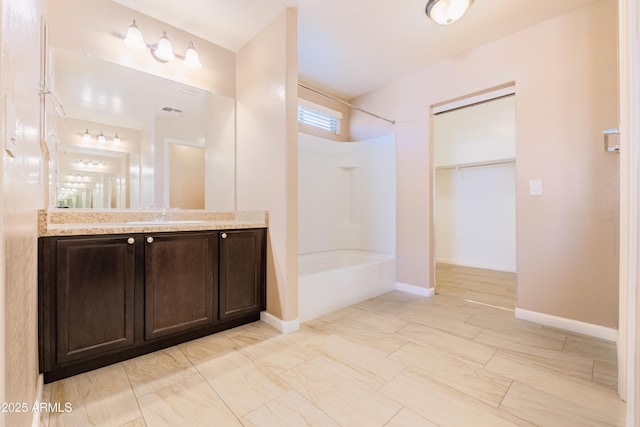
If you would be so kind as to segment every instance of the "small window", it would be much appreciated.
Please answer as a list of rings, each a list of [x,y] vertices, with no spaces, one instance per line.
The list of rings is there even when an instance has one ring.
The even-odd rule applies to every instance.
[[[340,125],[342,117],[342,113],[320,105],[301,99],[300,98],[298,106],[298,122],[324,130],[332,133],[338,135],[340,134]]]

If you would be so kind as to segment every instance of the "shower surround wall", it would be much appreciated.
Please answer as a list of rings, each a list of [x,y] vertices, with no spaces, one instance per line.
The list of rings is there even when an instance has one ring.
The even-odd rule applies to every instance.
[[[302,133],[298,137],[299,177],[299,319],[304,321],[394,289],[395,279],[395,144],[393,135],[364,141],[347,143],[336,142]]]

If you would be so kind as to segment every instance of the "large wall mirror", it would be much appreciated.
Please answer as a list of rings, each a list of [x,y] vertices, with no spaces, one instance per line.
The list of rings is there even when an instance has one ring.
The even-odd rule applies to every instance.
[[[50,47],[51,85],[56,96],[65,113],[50,117],[58,141],[53,168],[50,175],[55,182],[55,206],[61,207],[97,209],[159,207],[174,203],[176,208],[204,208],[212,210],[234,210],[235,174],[235,101],[230,98],[90,56],[54,46]],[[189,168],[190,160],[199,163]]]

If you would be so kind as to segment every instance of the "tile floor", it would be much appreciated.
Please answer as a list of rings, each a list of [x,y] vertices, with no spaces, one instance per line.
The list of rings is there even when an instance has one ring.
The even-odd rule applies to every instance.
[[[513,314],[515,283],[513,274],[441,265],[438,269],[438,295],[428,299],[400,292],[391,292],[304,324],[298,332],[283,336],[260,321],[44,386],[44,401],[72,403],[72,412],[44,415],[40,424],[44,426],[222,426],[394,426],[624,426],[626,405],[617,397],[615,344],[515,319]]]

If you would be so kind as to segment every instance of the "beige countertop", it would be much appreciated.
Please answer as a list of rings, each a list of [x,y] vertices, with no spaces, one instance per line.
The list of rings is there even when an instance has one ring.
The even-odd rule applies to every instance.
[[[50,209],[38,211],[38,237],[59,236],[116,234],[162,232],[189,231],[224,230],[258,228],[266,228],[268,223],[268,214],[264,211],[216,212],[197,210],[172,210],[168,219],[158,221],[159,212],[148,210],[92,210],[70,209]]]

